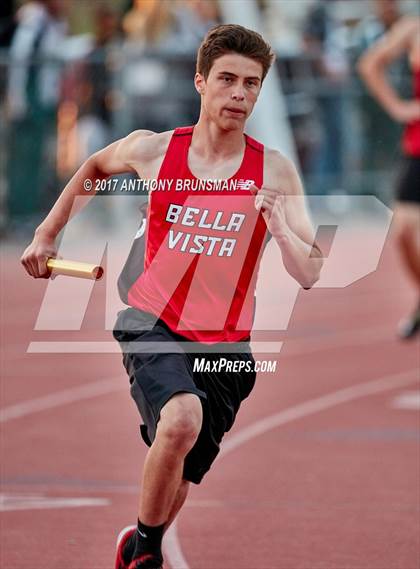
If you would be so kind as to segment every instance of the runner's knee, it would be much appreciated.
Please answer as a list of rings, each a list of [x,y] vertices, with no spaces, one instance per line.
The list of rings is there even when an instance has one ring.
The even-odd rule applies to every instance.
[[[162,409],[158,429],[159,435],[167,440],[173,448],[191,448],[195,442],[201,429],[202,419],[202,409],[199,397],[193,394],[179,394],[172,397]]]

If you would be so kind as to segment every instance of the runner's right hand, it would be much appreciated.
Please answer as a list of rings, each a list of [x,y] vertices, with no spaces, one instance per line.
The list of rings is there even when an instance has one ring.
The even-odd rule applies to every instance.
[[[29,275],[35,278],[49,278],[50,272],[47,266],[47,260],[50,258],[56,258],[57,254],[57,251],[54,238],[35,234],[33,241],[25,250],[20,260]]]

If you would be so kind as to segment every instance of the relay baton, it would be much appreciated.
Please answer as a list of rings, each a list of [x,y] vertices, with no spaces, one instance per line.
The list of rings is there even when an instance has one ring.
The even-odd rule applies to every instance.
[[[103,267],[99,265],[80,262],[70,260],[49,258],[47,262],[47,268],[55,275],[62,275],[75,277],[94,280],[99,280],[102,278],[104,271]]]

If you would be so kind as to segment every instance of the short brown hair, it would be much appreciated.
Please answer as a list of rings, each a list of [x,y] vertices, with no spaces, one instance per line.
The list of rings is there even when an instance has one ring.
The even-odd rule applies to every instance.
[[[248,57],[257,61],[262,64],[263,70],[262,79],[263,81],[275,57],[270,45],[256,32],[239,25],[231,24],[223,24],[212,28],[207,34],[199,48],[197,58],[196,72],[202,74],[206,80],[211,68],[215,60],[223,55],[233,52]]]

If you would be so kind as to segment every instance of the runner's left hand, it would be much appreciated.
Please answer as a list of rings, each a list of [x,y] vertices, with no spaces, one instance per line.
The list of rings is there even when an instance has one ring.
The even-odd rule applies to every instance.
[[[268,229],[273,236],[280,237],[289,230],[286,217],[285,204],[286,197],[280,190],[263,186],[260,188],[254,185],[250,189],[251,193],[255,196],[255,206],[257,210],[261,210],[263,216],[266,222]]]

